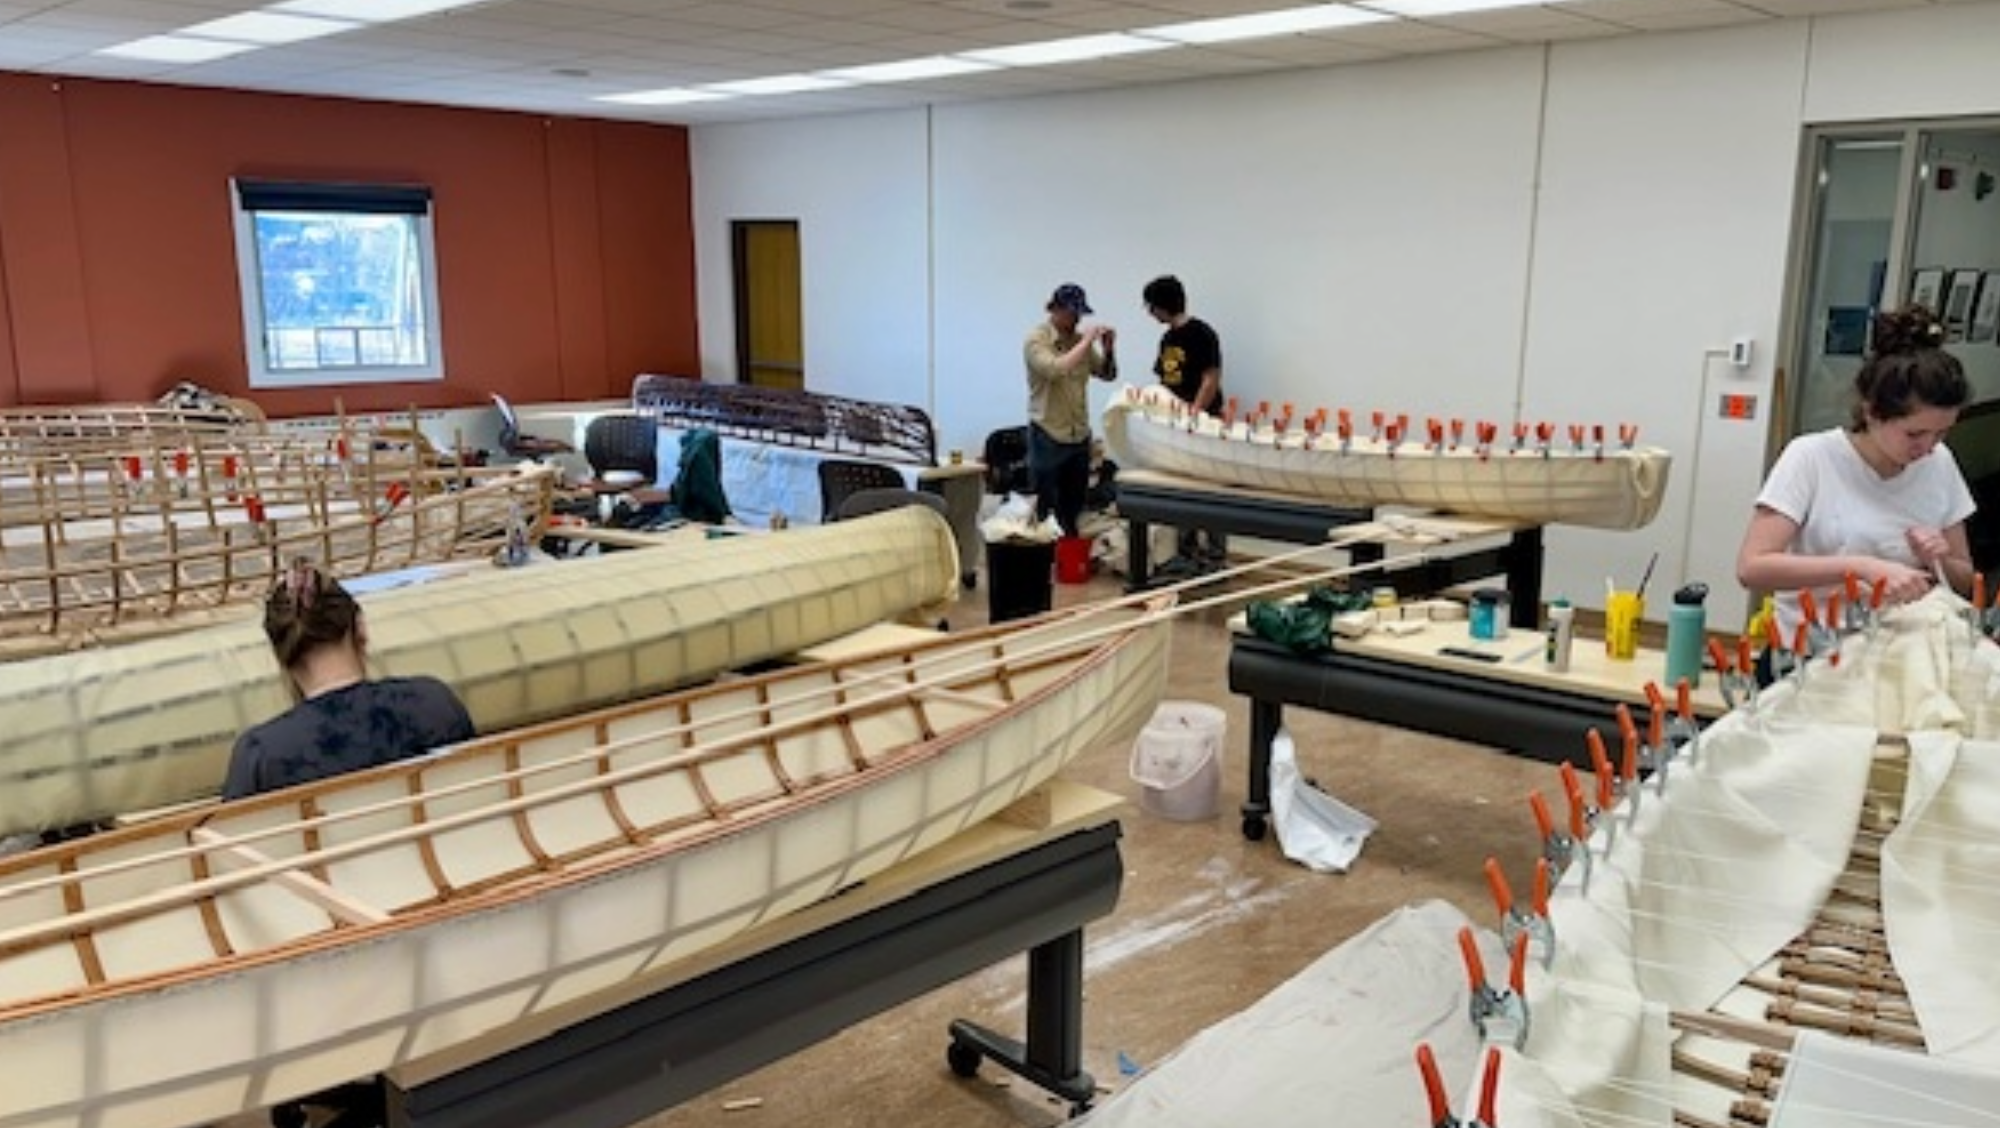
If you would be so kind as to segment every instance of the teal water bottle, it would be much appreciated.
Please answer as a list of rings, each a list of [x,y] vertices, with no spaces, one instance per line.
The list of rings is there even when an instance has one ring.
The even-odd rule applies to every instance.
[[[1668,619],[1665,672],[1666,684],[1664,688],[1670,693],[1684,677],[1691,687],[1699,687],[1705,638],[1705,600],[1708,593],[1707,585],[1698,582],[1686,584],[1674,593]]]

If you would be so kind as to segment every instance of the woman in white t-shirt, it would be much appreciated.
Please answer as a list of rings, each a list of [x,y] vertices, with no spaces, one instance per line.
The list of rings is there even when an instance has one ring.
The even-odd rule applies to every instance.
[[[1854,575],[1866,591],[1881,583],[1889,604],[1921,598],[1942,580],[1961,593],[1969,592],[1975,572],[1965,526],[1976,506],[1955,460],[1942,441],[1971,394],[1959,359],[1944,350],[1945,329],[1928,308],[1912,306],[1875,317],[1871,354],[1855,379],[1857,398],[1849,426],[1796,437],[1788,443],[1765,480],[1738,554],[1737,577],[1746,588],[1775,592],[1780,626],[1789,641],[1801,619],[1797,591],[1812,588],[1821,606]]]

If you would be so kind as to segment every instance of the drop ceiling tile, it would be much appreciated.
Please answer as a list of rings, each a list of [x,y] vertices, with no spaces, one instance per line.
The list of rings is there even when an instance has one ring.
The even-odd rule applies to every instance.
[[[986,12],[959,9],[940,4],[897,8],[873,13],[866,18],[871,23],[912,33],[970,35],[1004,34],[1009,27],[1040,28],[1034,21]]]
[[[1538,6],[1123,58],[1085,66],[1015,70],[956,88],[897,83],[840,99],[793,95],[682,107],[634,108],[589,102],[587,95],[630,83],[629,89],[858,65],[1268,10],[1300,0],[1050,0],[1028,12],[1008,7],[1009,0],[482,0],[460,10],[366,29],[310,44],[275,48],[201,66],[181,67],[90,55],[98,47],[264,6],[269,0],[0,0],[0,66],[16,69],[148,77],[183,85],[225,85],[371,96],[407,77],[400,99],[488,105],[511,84],[514,109],[648,120],[732,120],[825,112],[829,106],[920,104],[1079,89],[1297,66],[1337,65],[1405,54],[1481,49],[1511,43],[1559,41],[1620,31],[1683,29],[1850,12],[1907,10],[1959,0],[1545,0]],[[464,88],[465,75],[481,76],[491,88]],[[553,74],[558,70],[590,71],[588,79]]]
[[[1475,50],[1493,47],[1504,42],[1496,37],[1425,22],[1400,20],[1392,22],[1371,24],[1315,34],[1363,45],[1403,51],[1427,51]]]
[[[1607,22],[1636,31],[1658,30],[1692,26],[1736,24],[1764,19],[1765,15],[1733,0],[1580,0],[1569,5],[1579,15]]]
[[[1870,11],[1917,8],[1930,6],[1932,0],[1741,0],[1743,5],[1773,16],[1784,17],[1800,17]]]
[[[782,27],[783,33],[827,44],[880,44],[886,40],[907,35],[905,31],[873,22],[867,16],[844,20],[800,19]]]
[[[66,13],[79,18],[97,18],[132,21],[152,27],[167,29],[217,18],[217,9],[167,0],[157,4],[141,0],[74,0],[60,5],[41,5],[51,15]],[[253,2],[235,6],[240,11],[258,7]]]
[[[1247,14],[1291,6],[1290,2],[1274,2],[1270,0],[1153,0],[1142,7],[1167,14],[1170,18],[1157,22],[1183,22],[1189,20]]]
[[[1401,51],[1380,45],[1368,45],[1328,35],[1298,35],[1233,43],[1212,48],[1197,49],[1188,53],[1197,56],[1222,55],[1254,60],[1270,66],[1293,68],[1371,61],[1398,56]]]
[[[1424,22],[1455,29],[1517,40],[1530,40],[1545,33],[1592,33],[1604,26],[1602,22],[1591,18],[1585,9],[1573,14],[1564,9],[1537,6],[1448,16],[1426,17]]]
[[[491,24],[534,29],[537,34],[569,28],[596,26],[620,22],[629,18],[628,14],[575,4],[558,2],[498,4],[455,13],[451,22],[460,26]]]
[[[173,65],[144,60],[126,59],[85,53],[64,60],[59,68],[63,77],[116,80],[168,81],[179,68]]]

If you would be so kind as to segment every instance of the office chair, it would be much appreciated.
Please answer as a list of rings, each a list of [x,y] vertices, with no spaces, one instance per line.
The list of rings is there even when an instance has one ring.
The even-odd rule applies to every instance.
[[[570,443],[557,439],[521,435],[518,418],[510,403],[498,393],[489,393],[501,418],[501,427],[498,441],[503,452],[510,457],[536,459],[571,452],[574,448]]]
[[[890,489],[907,491],[903,472],[892,466],[874,462],[828,459],[819,463],[817,470],[821,492],[821,520],[826,523],[837,519],[843,504],[849,497],[866,490]]]
[[[638,472],[648,484],[658,480],[657,465],[658,424],[653,418],[632,414],[617,413],[598,416],[589,423],[585,432],[584,453],[594,475],[601,480],[612,471]]]

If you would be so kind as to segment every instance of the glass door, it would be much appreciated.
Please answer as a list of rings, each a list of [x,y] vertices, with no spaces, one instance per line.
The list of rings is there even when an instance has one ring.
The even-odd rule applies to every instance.
[[[1825,134],[1816,137],[1809,185],[1810,229],[1799,340],[1795,346],[1797,380],[1791,393],[1788,435],[1835,427],[1847,419],[1854,378],[1865,354],[1873,313],[1887,302],[1899,301],[1902,265],[1897,254],[1899,206],[1909,146],[1904,129],[1889,132]]]

